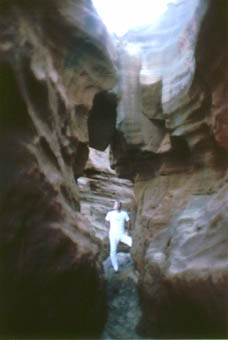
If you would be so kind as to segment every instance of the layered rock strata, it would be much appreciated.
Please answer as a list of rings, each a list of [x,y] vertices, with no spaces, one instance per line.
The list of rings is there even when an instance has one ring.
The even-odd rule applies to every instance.
[[[80,212],[80,197],[75,179],[81,175],[88,156],[89,131],[87,122],[96,93],[104,93],[115,85],[115,72],[113,64],[113,50],[104,26],[96,15],[89,1],[12,1],[0,1],[0,144],[1,165],[0,182],[0,245],[1,251],[0,270],[1,318],[0,335],[39,337],[53,336],[66,338],[70,335],[81,338],[85,336],[95,338],[102,329],[106,315],[105,294],[102,263],[99,259],[99,244],[88,221]]]
[[[151,337],[155,334],[162,337],[228,337],[228,229],[227,200],[228,196],[227,169],[228,164],[227,131],[227,99],[225,95],[227,87],[227,1],[178,1],[171,5],[161,19],[160,23],[136,29],[123,37],[119,53],[121,101],[117,108],[117,131],[112,141],[113,165],[121,176],[132,179],[135,183],[135,192],[137,203],[137,214],[134,234],[133,259],[140,273],[140,294],[144,312],[141,324],[144,335]],[[124,71],[128,64],[128,72]]]
[[[90,148],[89,153],[89,157],[84,170],[84,175],[78,179],[78,184],[80,196],[81,213],[88,219],[89,223],[92,227],[93,232],[100,245],[100,255],[103,260],[109,256],[109,245],[108,232],[104,222],[105,222],[105,217],[108,211],[113,209],[113,204],[115,200],[121,200],[123,209],[128,211],[129,216],[131,220],[131,233],[133,232],[134,228],[135,215],[136,211],[135,199],[133,189],[133,185],[131,181],[124,179],[118,178],[116,172],[110,168],[109,161],[109,147],[103,152]],[[129,251],[128,247],[120,243],[118,249],[120,251]]]

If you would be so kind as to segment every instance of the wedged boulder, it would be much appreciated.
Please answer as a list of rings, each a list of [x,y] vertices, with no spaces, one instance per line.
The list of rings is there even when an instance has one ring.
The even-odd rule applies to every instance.
[[[76,179],[82,174],[88,155],[88,118],[96,93],[110,90],[115,85],[115,72],[112,60],[113,51],[106,30],[96,14],[89,1],[10,1],[0,1],[0,91],[1,95],[0,110],[0,154],[1,162],[0,185],[0,246],[1,250],[0,271],[1,318],[0,335],[21,336],[45,338],[55,336],[59,338],[71,336],[75,338],[89,337],[96,338],[102,330],[106,317],[105,286],[102,263],[99,258],[99,243],[92,232],[88,221],[80,212],[80,199]]]

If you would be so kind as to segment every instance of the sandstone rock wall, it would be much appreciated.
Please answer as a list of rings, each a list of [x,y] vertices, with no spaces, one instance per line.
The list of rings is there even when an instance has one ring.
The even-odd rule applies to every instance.
[[[227,125],[227,1],[181,0],[170,6],[158,25],[151,25],[129,32],[116,46],[117,54],[104,27],[96,15],[89,0],[10,1],[0,0],[0,149],[1,161],[0,184],[0,249],[1,335],[53,336],[96,337],[102,329],[106,317],[103,272],[100,253],[101,242],[105,241],[103,226],[104,204],[107,196],[111,203],[116,193],[125,199],[127,210],[132,201],[132,193],[123,188],[107,167],[98,175],[97,166],[86,164],[90,146],[104,151],[111,141],[112,163],[120,177],[134,180],[137,209],[132,255],[139,274],[139,284],[143,315],[141,329],[146,336],[214,337],[227,336],[228,233],[227,228],[228,162]],[[96,207],[90,201],[95,197],[99,200]],[[119,84],[116,88],[116,69],[118,73]],[[86,174],[87,178],[80,178],[76,184],[76,179]],[[90,214],[94,207],[96,215]]]
[[[176,5],[172,3],[157,23],[141,27],[127,33],[121,40],[119,51],[120,93],[121,100],[117,108],[117,128],[123,135],[129,148],[136,148],[143,151],[148,151],[156,154],[165,153],[171,149],[170,135],[179,137],[199,129],[203,123],[203,117],[194,118],[193,113],[200,109],[206,101],[206,95],[201,81],[198,81],[197,86],[192,87],[196,64],[194,52],[198,33],[202,19],[208,7],[208,1],[191,0],[185,2],[179,1]]]
[[[102,329],[106,315],[103,273],[102,263],[99,259],[99,244],[91,229],[88,221],[80,212],[80,197],[75,179],[81,175],[88,156],[88,117],[93,104],[95,94],[112,88],[115,83],[115,73],[113,63],[113,50],[104,26],[96,15],[89,1],[13,1],[0,1],[0,148],[1,162],[0,185],[0,246],[1,250],[0,271],[1,318],[0,337],[7,335],[14,336],[44,337],[53,336],[96,337]]]
[[[228,196],[227,177],[228,156],[227,141],[227,99],[225,94],[227,87],[227,46],[226,42],[227,22],[227,1],[193,1],[189,0],[170,5],[159,25],[146,26],[131,32],[123,37],[124,53],[129,55],[129,66],[138,84],[131,85],[131,77],[124,74],[127,94],[132,87],[140,102],[137,107],[137,115],[131,110],[131,96],[125,97],[124,91],[117,110],[119,119],[123,103],[125,103],[124,120],[117,127],[117,131],[112,143],[113,165],[121,176],[132,179],[135,183],[135,192],[137,203],[137,214],[134,234],[133,259],[140,273],[140,291],[144,312],[141,324],[144,335],[151,337],[155,335],[165,337],[226,337],[228,333],[228,231],[227,200]],[[132,54],[139,59],[136,66],[132,64]],[[137,124],[127,124],[133,120],[137,116]]]

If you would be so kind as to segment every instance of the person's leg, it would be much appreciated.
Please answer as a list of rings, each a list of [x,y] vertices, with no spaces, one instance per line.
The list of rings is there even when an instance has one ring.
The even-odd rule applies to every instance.
[[[114,269],[114,271],[118,271],[118,266],[117,253],[117,249],[119,241],[119,237],[116,236],[118,235],[111,234],[109,235],[110,245],[110,257],[112,265]]]
[[[132,237],[125,233],[126,234],[121,235],[120,241],[129,246],[130,247],[132,247]]]

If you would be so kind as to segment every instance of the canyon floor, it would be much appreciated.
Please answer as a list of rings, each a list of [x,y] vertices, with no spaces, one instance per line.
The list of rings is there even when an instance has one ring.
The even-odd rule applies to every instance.
[[[108,311],[108,319],[103,332],[102,337],[103,340],[112,339],[144,339],[137,333],[137,325],[140,319],[141,314],[141,310],[139,305],[139,301],[137,288],[138,276],[137,272],[134,268],[130,253],[118,253],[119,270],[116,274],[112,268],[111,262],[109,256],[104,262],[105,275],[107,280]]]

